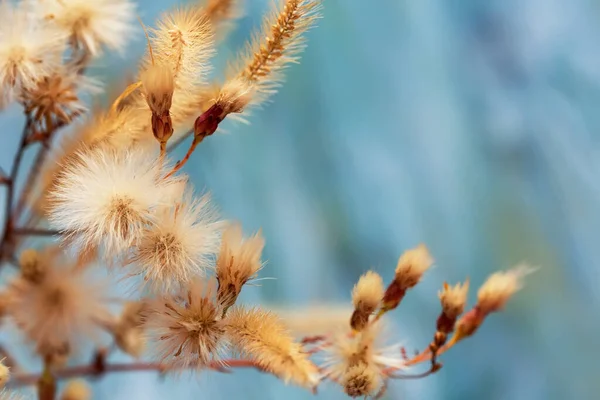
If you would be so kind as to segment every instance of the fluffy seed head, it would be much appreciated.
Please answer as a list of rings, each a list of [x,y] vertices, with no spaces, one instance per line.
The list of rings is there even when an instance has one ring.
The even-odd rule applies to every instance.
[[[246,80],[254,87],[255,91],[252,101],[253,105],[257,105],[267,100],[269,96],[276,92],[283,78],[283,72],[288,65],[297,61],[305,46],[303,34],[311,28],[320,16],[321,0],[286,0],[281,2],[281,8],[265,18],[261,32],[257,34],[248,46],[244,55],[238,63],[236,75]]]
[[[155,352],[160,361],[173,368],[194,366],[200,367],[215,359],[219,359],[224,346],[224,327],[221,319],[222,311],[215,297],[215,281],[206,282],[196,279],[178,295],[161,297],[150,303],[145,325],[151,341],[151,347]]]
[[[9,1],[0,0],[0,108],[22,90],[33,88],[38,80],[50,74],[62,64],[62,55],[66,47],[67,36],[46,21],[40,20],[32,13],[28,9],[26,1],[14,6]]]
[[[307,388],[314,388],[318,383],[318,370],[303,351],[301,346],[293,341],[287,330],[274,314],[258,309],[249,309],[235,308],[227,314],[226,323],[226,330],[234,348],[244,355],[252,359],[265,370],[277,376],[286,382],[291,382]]]
[[[218,290],[219,301],[227,308],[234,304],[244,284],[255,277],[262,266],[261,259],[261,255],[265,243],[260,231],[249,238],[244,239],[241,226],[238,224],[233,224],[226,229],[223,235],[220,252],[216,262],[216,274],[219,285]]]
[[[326,348],[326,359],[321,368],[326,376],[341,382],[347,382],[348,378],[355,377],[354,387],[358,390],[360,370],[372,369],[367,373],[375,372],[380,378],[375,380],[371,377],[372,382],[382,382],[383,369],[390,367],[403,370],[406,366],[405,362],[400,356],[401,352],[399,346],[389,346],[381,349],[378,344],[382,330],[381,323],[371,325],[357,334],[349,335],[345,332],[339,334],[330,347]],[[371,375],[364,375],[363,378],[367,378]],[[365,387],[371,387],[365,383]]]
[[[464,284],[456,284],[455,286],[451,286],[446,283],[445,282],[443,288],[438,294],[442,306],[443,312],[449,319],[454,319],[462,313],[466,304],[469,286],[469,282],[467,280]]]
[[[197,7],[183,7],[163,15],[157,24],[157,28],[152,30],[152,46],[157,65],[163,65],[169,67],[177,87],[184,90],[191,90],[193,86],[203,83],[210,71],[208,61],[214,52],[213,34],[208,20],[202,8]]]
[[[532,268],[526,265],[520,265],[510,270],[492,274],[480,288],[478,292],[478,301],[477,305],[484,314],[499,311],[503,309],[505,305],[512,295],[522,288],[522,280],[524,276],[532,272]]]
[[[398,262],[395,273],[395,279],[403,289],[413,288],[420,280],[425,271],[432,265],[434,261],[425,245],[421,244],[420,245],[403,253],[399,259]]]
[[[67,383],[61,395],[60,400],[90,400],[92,393],[90,388],[88,384],[83,380],[72,380]]]
[[[37,282],[33,282],[23,277],[19,277],[10,282],[7,292],[9,300],[9,314],[26,339],[34,345],[39,355],[47,357],[64,356],[75,346],[82,337],[93,337],[96,332],[97,324],[107,320],[107,313],[104,302],[104,286],[96,281],[92,282],[89,275],[85,274],[84,270],[76,268],[62,257],[56,255],[53,259],[46,260],[48,268],[41,280]]]
[[[341,379],[341,384],[344,389],[345,393],[351,397],[373,396],[377,393],[382,385],[382,377],[377,369],[368,365],[360,364],[349,368]]]
[[[128,0],[45,0],[40,2],[45,18],[56,23],[62,30],[70,35],[77,44],[94,56],[100,55],[102,45],[115,50],[122,50],[133,30],[135,15],[135,4]]]
[[[143,230],[140,241],[134,250],[130,264],[133,268],[133,273],[143,275],[145,280],[153,290],[169,290],[181,284],[186,284],[199,275],[203,275],[211,265],[214,255],[218,250],[222,223],[218,219],[218,215],[210,201],[210,197],[206,195],[198,199],[194,199],[191,193],[187,193],[172,206],[159,208],[156,213],[155,221]]]
[[[170,179],[158,179],[163,173],[154,156],[141,150],[118,151],[105,147],[99,147],[95,149],[80,152],[77,158],[63,169],[49,196],[49,219],[53,227],[67,233],[66,238],[81,248],[93,248],[103,245],[109,257],[118,255],[139,241],[146,225],[154,219],[153,210],[165,203],[161,195],[174,181]]]
[[[32,88],[24,89],[20,97],[25,105],[26,112],[30,114],[42,130],[51,130],[55,126],[67,124],[75,117],[87,110],[84,104],[80,100],[78,92],[83,91],[94,93],[98,93],[99,89],[96,82],[79,74],[76,69],[65,66],[53,70],[52,74],[41,77]]]

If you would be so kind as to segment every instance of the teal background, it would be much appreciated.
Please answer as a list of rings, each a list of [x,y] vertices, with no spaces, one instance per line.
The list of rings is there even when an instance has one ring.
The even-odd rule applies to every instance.
[[[442,357],[444,369],[426,380],[392,382],[388,399],[511,400],[597,399],[600,392],[597,333],[600,328],[600,276],[598,271],[600,226],[600,2],[587,0],[324,0],[324,17],[308,36],[309,44],[300,64],[289,68],[286,83],[271,103],[253,114],[250,125],[223,123],[223,132],[203,142],[186,168],[197,188],[211,191],[226,218],[240,220],[248,233],[262,227],[266,240],[264,276],[278,278],[244,290],[242,298],[248,304],[274,304],[301,307],[350,302],[350,290],[361,273],[372,267],[390,280],[398,255],[421,241],[429,245],[437,264],[392,316],[395,329],[390,341],[402,341],[409,349],[425,347],[430,339],[439,307],[436,293],[445,279],[453,283],[470,276],[473,288],[470,299],[474,303],[476,288],[492,272],[525,260],[539,268],[503,313],[490,317],[478,334]],[[160,379],[154,373],[111,374],[94,383],[95,399],[309,399],[311,394],[254,371],[237,371],[231,375],[211,373]],[[260,21],[269,1],[247,0],[246,15],[219,50],[218,67],[234,55]],[[124,56],[103,57],[90,72],[106,82],[117,80],[145,49],[141,29]],[[20,110],[12,108],[1,115],[3,143],[14,142],[0,148],[1,166],[8,168],[21,121]],[[174,1],[139,1],[140,14],[147,25]],[[337,386],[322,385],[318,399],[345,398]]]

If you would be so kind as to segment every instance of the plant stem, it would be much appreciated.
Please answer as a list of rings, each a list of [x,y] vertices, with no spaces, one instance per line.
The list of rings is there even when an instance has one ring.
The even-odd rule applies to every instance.
[[[100,369],[94,364],[69,367],[53,371],[52,375],[57,380],[88,376],[100,376],[109,373],[125,372],[148,371],[153,371],[161,373],[165,373],[169,370],[165,365],[158,363],[148,363],[140,362],[138,363],[118,363],[106,364]],[[253,361],[249,360],[233,359],[221,362],[213,361],[204,368],[214,370],[220,372],[229,372],[229,368],[254,368],[263,371],[265,370]],[[27,374],[17,373],[12,375],[8,385],[12,387],[18,387],[36,384],[40,379],[41,374]],[[193,367],[188,368],[193,370]]]
[[[15,221],[13,221],[12,211],[14,202],[16,183],[23,155],[27,146],[27,140],[33,121],[29,113],[26,117],[26,122],[22,133],[21,138],[11,169],[7,184],[7,195],[4,216],[5,219],[2,239],[0,243],[0,260],[4,260],[7,252],[7,248],[10,243],[12,231],[12,227]]]

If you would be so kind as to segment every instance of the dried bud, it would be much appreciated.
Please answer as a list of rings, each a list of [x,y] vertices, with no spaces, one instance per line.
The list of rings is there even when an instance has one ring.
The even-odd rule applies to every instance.
[[[19,262],[22,276],[27,280],[33,283],[39,283],[43,280],[46,270],[46,264],[40,259],[39,254],[36,250],[32,249],[27,249],[22,252],[20,256]]]
[[[165,143],[169,140],[172,135],[174,131],[172,120],[169,111],[163,114],[158,114],[152,113],[151,120],[153,134],[156,139],[161,143]]]
[[[359,364],[348,369],[345,374],[342,381],[342,385],[346,394],[351,397],[365,397],[375,395],[381,386],[382,384],[380,375],[376,369],[365,364]]]
[[[232,306],[235,302],[241,291],[243,285],[249,280],[255,277],[262,266],[261,257],[265,242],[260,232],[248,238],[243,238],[241,226],[237,224],[233,224],[227,228],[223,234],[220,252],[216,264],[216,274],[218,282],[218,300],[225,310]]]
[[[60,400],[91,400],[91,390],[88,384],[83,380],[74,380],[67,383],[61,395]]]
[[[486,316],[478,306],[476,306],[469,311],[460,318],[456,324],[455,329],[455,333],[452,339],[452,342],[455,343],[461,340],[474,334],[483,322]]]
[[[211,135],[217,130],[218,126],[224,117],[224,112],[222,107],[218,104],[215,104],[197,118],[194,124],[194,136],[197,140],[201,140],[205,137]]]
[[[168,114],[172,104],[172,99],[175,86],[174,81],[173,74],[169,66],[157,64],[159,65],[152,65],[141,75],[141,79],[144,89],[147,103],[153,114],[161,115]]]
[[[5,366],[3,363],[4,359],[3,359],[1,360],[0,361],[0,388],[2,388],[6,385],[10,378],[10,372],[9,367]]]
[[[395,280],[398,281],[402,288],[407,289],[414,287],[419,281],[426,270],[432,265],[434,261],[425,245],[421,244],[415,248],[406,251],[399,259],[395,273]]]
[[[173,134],[173,125],[170,114],[174,89],[174,78],[170,66],[160,65],[152,65],[142,74],[141,79],[144,88],[147,104],[152,112],[152,116],[151,120],[153,133],[156,139],[161,143],[166,143]]]
[[[390,284],[386,290],[383,300],[382,313],[394,309],[399,305],[407,290],[415,286],[420,280],[425,271],[433,264],[433,259],[425,245],[421,244],[415,248],[408,250],[401,255],[396,268],[394,280]]]
[[[380,275],[373,271],[369,271],[361,276],[358,282],[355,286],[352,293],[353,303],[355,308],[350,321],[351,327],[356,331],[360,331],[366,327],[368,323],[369,317],[378,307],[384,295],[384,290],[383,281]]]
[[[464,284],[456,284],[455,286],[451,286],[445,283],[443,289],[438,294],[442,307],[442,312],[448,319],[455,320],[464,310],[466,304],[469,285],[468,279]]]
[[[478,292],[478,302],[475,307],[460,318],[455,327],[456,332],[451,341],[455,343],[474,334],[485,319],[490,313],[502,310],[512,295],[522,287],[522,278],[533,271],[533,268],[525,265],[520,265],[508,271],[493,273],[481,287]]]
[[[532,272],[532,268],[525,265],[520,265],[508,271],[493,273],[480,288],[478,292],[478,306],[484,314],[488,314],[492,312],[496,312],[502,310],[512,295],[522,287],[522,278],[526,275]]]

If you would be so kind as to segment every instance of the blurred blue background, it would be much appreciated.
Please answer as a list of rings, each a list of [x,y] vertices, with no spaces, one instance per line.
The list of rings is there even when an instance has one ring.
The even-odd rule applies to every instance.
[[[525,261],[540,267],[504,312],[489,318],[477,335],[443,356],[444,369],[425,380],[392,382],[386,399],[600,399],[599,369],[600,286],[600,134],[600,2],[593,0],[377,0],[324,0],[324,17],[308,36],[309,44],[300,64],[290,67],[285,84],[270,104],[253,114],[250,126],[226,122],[222,133],[203,142],[186,168],[198,189],[210,190],[226,218],[240,220],[248,233],[261,227],[267,242],[264,258],[269,261],[261,276],[277,277],[245,290],[242,299],[249,304],[276,304],[299,308],[349,303],[351,288],[361,274],[371,267],[390,280],[399,254],[421,242],[428,244],[437,264],[392,316],[395,329],[390,339],[421,350],[430,341],[439,307],[436,294],[445,279],[454,284],[468,276],[473,287],[470,299],[473,304],[477,287],[492,272]],[[111,374],[94,383],[95,399],[309,399],[311,394],[254,371],[236,371],[232,376],[213,373],[160,379],[154,373]],[[216,65],[222,68],[259,24],[271,1],[247,0],[244,17],[219,50]],[[101,59],[91,73],[106,81],[119,80],[124,58],[113,56]],[[147,24],[176,1],[139,1],[140,14]],[[124,59],[133,68],[145,45],[141,31]],[[336,385],[322,385],[318,399],[346,398]],[[22,120],[14,108],[0,117],[11,128]],[[3,148],[4,166],[11,149]],[[3,136],[17,138],[7,127]]]

